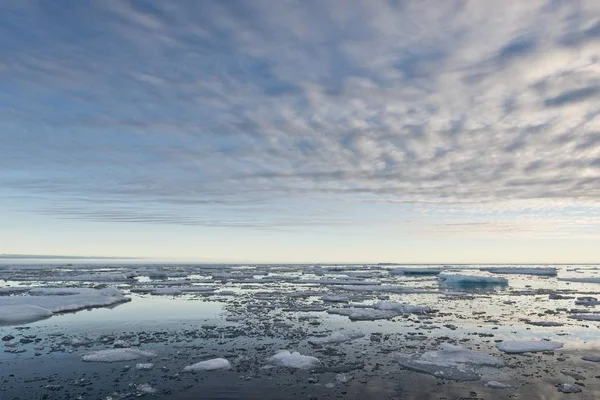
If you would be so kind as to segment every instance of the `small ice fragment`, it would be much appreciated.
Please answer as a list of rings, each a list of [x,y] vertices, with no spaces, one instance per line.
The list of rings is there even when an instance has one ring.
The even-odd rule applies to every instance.
[[[301,369],[307,369],[315,366],[321,362],[316,357],[302,355],[298,352],[291,352],[287,350],[283,350],[273,356],[269,359],[273,364],[285,367]]]
[[[190,372],[205,371],[209,371],[221,369],[230,369],[231,365],[229,361],[223,358],[217,358],[213,359],[199,362],[185,367],[183,371]]]
[[[353,376],[346,374],[341,373],[343,374],[337,374],[335,379],[336,379],[337,382],[344,383],[350,382],[353,378]]]
[[[563,347],[563,343],[551,341],[539,340],[541,341],[504,341],[496,344],[496,347],[501,351],[508,353],[512,353],[516,354],[518,353],[535,352],[552,351]]]
[[[116,348],[126,348],[131,347],[129,343],[127,341],[123,340],[115,340],[113,343],[113,347]]]
[[[136,385],[136,389],[139,390],[137,391],[143,394],[152,394],[156,393],[156,389],[153,388],[150,384],[146,383],[142,384],[140,384]]]
[[[490,381],[485,384],[486,388],[487,387],[495,389],[502,389],[511,388],[511,386],[507,384],[496,381]]]
[[[558,391],[564,393],[578,393],[582,392],[582,389],[575,385],[567,383],[563,383],[563,384],[558,385]]]
[[[136,365],[136,369],[141,370],[149,370],[153,368],[154,366],[154,364],[152,363],[137,363]]]

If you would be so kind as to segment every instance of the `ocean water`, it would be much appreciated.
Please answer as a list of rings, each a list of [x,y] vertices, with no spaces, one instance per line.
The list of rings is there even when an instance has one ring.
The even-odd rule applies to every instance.
[[[3,265],[0,272],[0,399],[115,399],[137,397],[179,399],[226,398],[280,399],[284,398],[429,399],[507,399],[600,398],[600,363],[581,359],[600,355],[600,317],[597,313],[600,283],[599,265],[505,266],[493,273],[484,270],[491,266],[293,265],[94,265]],[[53,306],[76,303],[74,293],[82,288],[100,291],[109,286],[120,290],[119,301],[109,306],[86,306],[71,312],[56,312],[50,317],[18,325],[1,308],[16,303]],[[85,362],[84,357],[92,352],[123,347],[155,353],[133,360],[110,362]],[[510,354],[500,351],[495,345],[508,341],[558,342],[562,347],[547,351]],[[317,363],[305,369],[278,365],[271,357],[283,349],[319,359]],[[209,371],[185,372],[184,367],[217,357],[229,360],[231,368]],[[332,334],[342,337],[350,331],[355,337],[343,342],[313,343]],[[443,352],[448,344],[476,353]],[[484,356],[493,356],[497,366],[477,363]],[[492,380],[510,386],[500,389],[486,386]],[[137,363],[153,363],[150,369],[136,369]],[[557,390],[564,383],[563,389],[581,391],[566,395]],[[460,359],[464,354],[476,354],[470,363]],[[63,292],[49,292],[46,288],[63,288]],[[466,374],[470,380],[454,379]]]

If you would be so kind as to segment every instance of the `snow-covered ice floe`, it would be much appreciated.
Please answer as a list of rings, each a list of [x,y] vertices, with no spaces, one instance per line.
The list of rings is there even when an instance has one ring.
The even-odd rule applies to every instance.
[[[501,285],[507,285],[508,281],[506,278],[500,277],[477,275],[448,274],[440,274],[439,279],[443,282],[447,284],[464,285],[478,285],[482,284]]]
[[[269,357],[269,361],[275,365],[291,368],[304,369],[308,369],[316,366],[320,363],[319,359],[311,356],[302,355],[298,352],[291,352],[287,350],[284,350],[279,352],[270,358]]]
[[[309,343],[315,345],[323,345],[334,344],[351,341],[355,339],[361,338],[365,336],[364,333],[356,331],[347,331],[341,330],[328,335],[330,336],[312,338],[308,340]]]
[[[216,359],[205,360],[185,367],[184,370],[186,372],[209,371],[221,369],[230,369],[231,365],[229,361],[223,358],[214,358]]]
[[[400,355],[396,356],[396,360],[405,368],[428,374],[445,379],[461,381],[475,381],[481,378],[480,367],[500,367],[504,363],[499,359],[484,353],[470,350],[444,342],[437,351],[431,351],[416,355],[409,356],[405,355]]]
[[[563,343],[551,341],[540,340],[538,341],[504,341],[496,344],[496,347],[502,352],[514,354],[518,353],[535,352],[551,351],[559,349],[563,347]]]
[[[82,356],[82,360],[88,362],[103,362],[107,363],[116,362],[129,361],[136,360],[143,357],[153,357],[157,354],[151,351],[146,351],[130,348],[117,348],[115,349],[110,349],[95,351]]]
[[[518,274],[525,275],[548,276],[557,276],[557,269],[553,267],[494,267],[486,267],[484,268],[480,268],[481,271],[485,271],[496,274]]]
[[[33,288],[24,295],[12,296],[0,296],[0,325],[16,324],[30,322],[50,317],[53,313],[70,312],[89,308],[104,307],[129,301],[118,289],[109,287],[104,289],[82,288]]]

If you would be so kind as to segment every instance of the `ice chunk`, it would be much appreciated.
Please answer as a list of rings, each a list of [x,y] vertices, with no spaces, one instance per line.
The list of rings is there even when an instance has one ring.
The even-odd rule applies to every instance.
[[[321,362],[316,357],[302,355],[298,352],[291,352],[287,350],[283,350],[271,357],[269,361],[276,365],[285,367],[301,369],[308,369],[317,365]]]
[[[154,364],[152,363],[137,363],[136,365],[136,369],[141,370],[149,370],[153,368],[154,366]]]
[[[199,362],[185,367],[183,371],[190,372],[205,371],[209,371],[221,369],[230,369],[231,365],[229,361],[223,358],[217,358]]]
[[[402,303],[390,301],[379,301],[372,306],[375,308],[381,310],[392,310],[397,312],[401,314],[413,313],[418,314],[426,313],[431,311],[430,307],[426,306],[418,306],[410,305],[406,303]]]
[[[364,333],[356,331],[346,331],[342,330],[333,333],[328,336],[324,337],[320,337],[314,338],[308,340],[309,343],[315,345],[321,345],[334,344],[351,341],[355,339],[365,337]]]
[[[485,268],[480,268],[481,271],[486,271],[491,273],[500,274],[519,274],[526,275],[549,276],[557,276],[557,269],[553,267],[537,267],[533,268],[523,267],[487,267]]]
[[[390,271],[392,275],[437,275],[441,273],[443,269],[437,268],[398,268]]]
[[[142,383],[144,384],[140,384],[136,385],[136,390],[142,394],[152,394],[156,393],[156,389],[154,389],[151,385],[147,383]]]
[[[95,351],[82,356],[82,360],[88,362],[104,362],[108,363],[135,360],[144,357],[152,357],[157,354],[151,351],[143,351],[138,349],[128,348],[118,348],[116,349],[111,349]]]
[[[501,351],[508,353],[518,353],[535,352],[552,351],[563,347],[563,343],[551,341],[539,340],[541,341],[504,341],[496,344],[496,347]]]
[[[335,308],[327,311],[327,313],[332,314],[347,316],[351,320],[370,320],[389,319],[398,316],[398,313],[395,311],[386,310],[382,310],[363,308]]]
[[[469,350],[462,347],[445,343],[440,346],[439,351],[431,351],[415,356],[398,356],[397,360],[403,367],[420,372],[426,373],[440,378],[461,381],[473,381],[481,379],[480,370],[483,366],[493,367],[499,367],[503,365],[502,361],[496,358],[484,353]]]
[[[507,384],[496,381],[490,381],[485,384],[486,388],[487,387],[495,389],[504,389],[511,388],[511,386]]]
[[[347,374],[341,373],[343,374],[337,374],[335,378],[337,382],[341,383],[345,383],[350,382],[353,378],[353,376]]]
[[[473,284],[476,285],[481,284],[504,285],[508,285],[508,279],[501,277],[474,275],[449,274],[440,274],[439,277],[440,280],[447,284],[465,285],[469,285]]]
[[[567,394],[574,393],[578,393],[583,392],[581,388],[575,385],[568,383],[558,384],[558,391],[564,393],[569,393]]]
[[[51,317],[54,314],[48,309],[34,305],[22,304],[24,305],[12,305],[0,306],[0,326],[5,325],[14,325],[33,322]]]

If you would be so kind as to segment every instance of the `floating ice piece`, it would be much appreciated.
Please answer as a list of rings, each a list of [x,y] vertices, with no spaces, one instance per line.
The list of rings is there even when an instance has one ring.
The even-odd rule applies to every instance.
[[[390,310],[395,311],[401,314],[413,313],[418,314],[426,313],[431,311],[430,307],[426,306],[418,306],[410,305],[406,303],[402,303],[390,301],[379,301],[372,306],[375,308],[381,310]]]
[[[24,304],[22,305],[16,305],[0,306],[0,326],[5,325],[14,325],[28,323],[44,319],[51,317],[54,314],[48,309],[33,305]]]
[[[183,291],[179,288],[167,287],[163,288],[159,288],[155,289],[151,292],[154,295],[181,295]]]
[[[142,383],[144,384],[140,384],[136,385],[136,387],[137,391],[143,394],[152,394],[156,393],[156,389],[154,389],[151,385],[147,383]]]
[[[558,384],[558,391],[564,393],[569,393],[567,394],[574,393],[578,393],[582,392],[582,389],[578,386],[568,383]]]
[[[346,331],[342,330],[333,333],[328,336],[324,337],[320,337],[314,338],[308,340],[309,343],[315,345],[321,345],[334,344],[351,341],[355,339],[365,337],[364,333],[356,331]]]
[[[588,277],[584,278],[572,277],[560,277],[556,280],[568,282],[589,283],[600,283],[600,277]]]
[[[350,301],[350,300],[349,296],[343,295],[326,295],[321,297],[322,300],[326,302],[333,302],[346,303]]]
[[[353,378],[353,376],[343,373],[339,374],[337,374],[335,378],[337,382],[341,383],[345,383],[350,382]]]
[[[480,368],[485,366],[494,367],[499,367],[503,365],[502,361],[494,357],[484,353],[469,350],[462,347],[444,343],[440,347],[439,351],[431,351],[415,356],[401,356],[397,357],[397,361],[406,368],[420,372],[426,373],[440,378],[461,381],[473,381],[481,379]]]
[[[190,372],[205,371],[209,371],[221,369],[230,369],[231,365],[229,361],[223,358],[217,358],[199,362],[185,367],[183,371]]]
[[[327,311],[327,313],[332,314],[347,316],[351,320],[370,320],[389,319],[398,316],[398,313],[395,311],[386,310],[382,310],[363,308],[335,308]]]
[[[511,388],[511,385],[510,385],[496,381],[490,381],[485,384],[486,388],[487,387],[495,389],[504,389]]]
[[[284,350],[279,352],[270,358],[269,357],[269,361],[276,365],[285,367],[301,369],[308,369],[317,365],[320,363],[319,359],[311,356],[302,355],[298,352],[291,352],[287,350]]]
[[[156,353],[149,351],[143,351],[138,349],[128,348],[118,348],[116,349],[111,349],[95,351],[82,356],[82,360],[88,362],[103,362],[108,363],[135,360],[144,357],[152,357],[156,355]]]
[[[16,318],[14,308],[9,308],[14,306],[24,307],[22,317],[37,318],[25,322],[30,322],[48,317],[55,313],[74,311],[88,308],[108,306],[129,301],[118,289],[108,287],[103,289],[83,288],[32,288],[26,295],[14,296],[0,296],[0,316],[8,316],[13,315],[12,319]],[[10,322],[9,317],[5,317],[6,321],[2,322],[0,317],[0,324],[7,324],[24,323],[23,321],[19,322]],[[47,310],[43,311],[39,308]]]
[[[393,275],[437,275],[441,273],[443,269],[437,268],[399,268],[389,271]]]
[[[600,355],[583,355],[581,358],[582,360],[592,362],[600,362]]]
[[[149,370],[153,368],[154,366],[154,364],[152,363],[137,363],[136,365],[136,369],[141,370]]]
[[[509,281],[505,278],[501,277],[486,276],[474,275],[448,274],[440,274],[439,277],[440,280],[447,284],[466,285],[492,284],[493,285],[507,285]]]
[[[600,314],[574,314],[569,316],[569,318],[580,320],[589,321],[600,321]]]
[[[491,273],[500,274],[518,274],[525,275],[548,276],[557,276],[557,269],[553,267],[538,267],[534,268],[520,267],[487,267],[485,268],[480,268],[481,271],[486,271]]]
[[[120,340],[115,340],[113,343],[113,347],[116,348],[127,348],[131,347],[130,343],[124,340],[122,340],[118,339]]]
[[[541,341],[504,341],[496,344],[496,347],[501,351],[508,353],[518,353],[535,352],[552,351],[563,347],[563,343],[551,341],[539,340]]]

